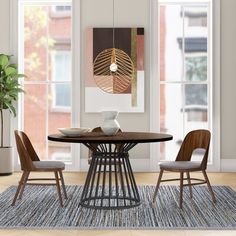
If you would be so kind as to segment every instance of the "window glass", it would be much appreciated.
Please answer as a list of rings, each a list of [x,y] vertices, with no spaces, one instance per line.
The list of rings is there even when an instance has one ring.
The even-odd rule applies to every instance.
[[[70,108],[71,102],[71,85],[65,82],[70,81],[71,81],[71,55],[70,51],[57,51],[52,53],[52,81],[59,82],[61,82],[58,84],[54,83],[52,87],[52,91],[53,101],[52,106],[55,108]]]
[[[207,79],[207,57],[206,55],[204,56],[189,56],[191,57],[186,56],[185,59],[185,63],[186,73],[185,77],[187,81],[206,81]]]
[[[21,65],[27,77],[24,81],[23,85],[26,91],[21,102],[23,107],[22,111],[20,114],[20,120],[23,121],[22,128],[29,136],[36,150],[39,155],[40,159],[47,160],[56,159],[65,157],[66,163],[72,163],[71,152],[71,145],[69,144],[50,142],[47,139],[47,135],[58,132],[57,128],[71,126],[71,17],[70,6],[68,2],[64,5],[62,0],[60,5],[56,5],[54,1],[49,0],[47,3],[38,1],[22,1],[19,9],[21,18],[20,22],[25,22],[19,25],[20,29],[20,39],[20,47],[19,51],[21,51],[23,65]],[[52,13],[55,9],[58,11],[68,11],[66,17],[60,14],[55,17]]]
[[[183,75],[182,70],[184,62],[183,59],[183,53],[182,40],[180,43],[179,41],[183,36],[183,23],[181,13],[182,10],[181,5],[176,4],[172,5],[170,4],[160,5],[160,50],[159,49],[160,55],[160,81],[181,81]]]
[[[209,5],[205,2],[200,2],[190,1],[187,3],[180,1],[172,3],[171,1],[165,2],[160,0],[159,7],[159,61],[160,83],[160,131],[173,134],[173,142],[160,143],[160,148],[161,160],[173,160],[176,156],[185,135],[190,131],[196,129],[210,129],[210,114],[210,87],[209,64],[210,60],[209,45],[210,33],[208,21],[209,13]]]
[[[56,11],[60,12],[63,11],[71,11],[71,6],[57,6],[55,7]]]

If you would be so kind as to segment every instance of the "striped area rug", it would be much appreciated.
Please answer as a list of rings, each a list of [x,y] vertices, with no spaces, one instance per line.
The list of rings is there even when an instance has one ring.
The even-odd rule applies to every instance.
[[[65,203],[64,209],[60,207],[55,187],[51,186],[44,187],[34,186],[26,186],[22,201],[17,201],[16,206],[12,207],[11,202],[16,190],[16,186],[10,186],[7,190],[0,194],[0,228],[3,229],[173,229],[219,229],[223,230],[232,229],[236,229],[236,193],[230,187],[222,186],[213,186],[217,201],[217,205],[213,205],[206,186],[198,186],[193,188],[193,199],[189,199],[189,193],[186,187],[184,191],[184,202],[182,211],[178,208],[179,192],[179,188],[174,186],[161,186],[157,200],[154,205],[151,202],[154,190],[154,186],[139,186],[139,190],[142,203],[139,207],[122,210],[96,210],[84,208],[79,206],[80,197],[82,192],[82,186],[67,186],[68,199]]]

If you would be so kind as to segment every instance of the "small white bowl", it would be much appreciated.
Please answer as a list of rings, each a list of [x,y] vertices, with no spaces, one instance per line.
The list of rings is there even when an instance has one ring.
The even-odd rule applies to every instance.
[[[86,133],[90,131],[91,130],[90,128],[82,127],[80,128],[58,128],[59,131],[64,135],[70,137],[76,137],[81,136]]]

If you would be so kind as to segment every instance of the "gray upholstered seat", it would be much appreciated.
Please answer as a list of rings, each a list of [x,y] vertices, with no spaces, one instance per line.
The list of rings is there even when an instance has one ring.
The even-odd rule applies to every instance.
[[[65,164],[63,162],[57,161],[33,161],[33,166],[34,164],[35,168],[40,169],[65,169]]]
[[[164,162],[160,163],[160,168],[162,168],[168,170],[170,167],[170,169],[174,169],[175,168],[179,170],[183,169],[184,170],[189,169],[187,170],[195,169],[199,169],[201,164],[200,162],[186,161],[172,161],[168,162]]]

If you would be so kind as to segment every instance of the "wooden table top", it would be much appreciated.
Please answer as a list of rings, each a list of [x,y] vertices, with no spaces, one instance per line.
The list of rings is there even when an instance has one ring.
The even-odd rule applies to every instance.
[[[120,132],[115,135],[109,136],[108,136],[101,132],[90,132],[78,137],[70,137],[59,134],[56,134],[48,135],[48,140],[53,141],[61,142],[76,143],[144,143],[157,142],[161,142],[171,140],[173,139],[173,136],[168,134],[159,133],[143,132]]]

